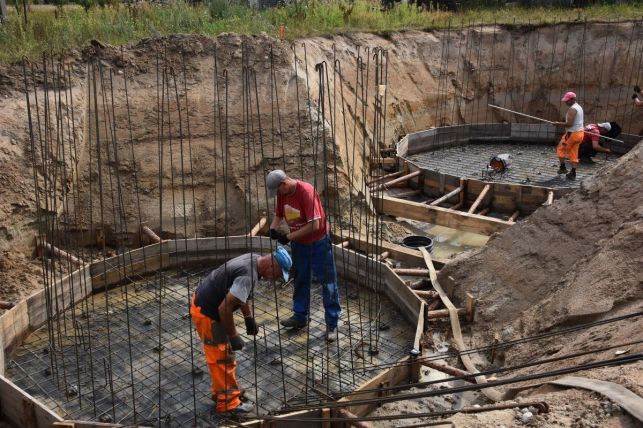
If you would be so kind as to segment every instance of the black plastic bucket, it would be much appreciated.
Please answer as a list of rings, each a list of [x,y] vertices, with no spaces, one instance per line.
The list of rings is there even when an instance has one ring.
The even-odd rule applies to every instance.
[[[402,245],[408,248],[418,249],[422,247],[426,248],[431,254],[433,247],[433,240],[429,237],[417,235],[411,235],[406,237],[401,241]]]

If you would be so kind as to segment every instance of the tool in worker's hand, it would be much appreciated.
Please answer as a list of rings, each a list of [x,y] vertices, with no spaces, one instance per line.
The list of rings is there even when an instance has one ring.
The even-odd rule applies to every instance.
[[[516,115],[525,117],[543,122],[553,124],[557,123],[552,121],[541,118],[529,115],[508,109],[498,106],[492,104],[488,104],[489,107],[509,112]],[[613,138],[607,137],[603,135],[585,131],[586,134],[592,135],[599,136],[604,139],[620,143],[624,143],[624,141],[615,139]]]

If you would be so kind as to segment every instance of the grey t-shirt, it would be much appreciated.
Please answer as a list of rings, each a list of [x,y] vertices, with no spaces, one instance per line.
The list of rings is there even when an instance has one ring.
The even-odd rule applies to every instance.
[[[220,321],[218,307],[225,298],[228,292],[245,304],[252,294],[254,285],[258,282],[257,265],[258,254],[247,253],[230,260],[213,271],[205,278],[201,282],[196,291],[196,305],[201,307],[201,312],[216,321]]]

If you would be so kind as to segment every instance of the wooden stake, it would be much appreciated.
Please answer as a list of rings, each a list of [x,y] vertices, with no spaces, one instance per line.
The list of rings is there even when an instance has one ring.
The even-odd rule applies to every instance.
[[[467,317],[467,321],[472,323],[475,315],[476,299],[471,294],[467,292],[466,295],[465,300],[465,304]]]
[[[380,261],[385,260],[385,259],[390,257],[390,253],[387,251],[385,251],[379,255],[379,259]]]
[[[396,184],[401,183],[415,177],[420,175],[422,171],[418,170],[417,171],[407,174],[403,176],[387,182],[372,189],[371,188],[371,192],[381,190]]]
[[[425,309],[426,305],[425,302],[421,302],[421,306],[418,314],[418,319],[414,341],[413,349],[420,351],[420,356],[422,348],[421,343],[421,338],[423,334],[424,330],[424,321]]]
[[[462,379],[471,383],[477,383],[474,376],[469,372],[460,369],[444,364],[438,364],[434,362],[430,361],[422,361],[421,364],[425,366],[456,377],[465,376],[472,376],[469,378]]]
[[[395,197],[398,198],[405,198],[411,196],[418,195],[422,193],[422,190],[420,189],[416,189],[418,190],[413,190],[396,194]]]
[[[64,261],[68,261],[74,265],[78,266],[82,264],[82,261],[70,254],[54,246],[47,242],[43,241],[41,245],[44,251],[49,254],[59,258]]]
[[[391,178],[396,177],[404,173],[404,172],[405,171],[402,170],[389,174],[377,177],[366,183],[369,187],[370,186],[380,181]]]
[[[259,221],[252,229],[249,234],[249,236],[255,236],[265,229],[267,225],[267,217],[261,217]]]
[[[508,221],[513,222],[515,222],[519,216],[521,211],[517,210],[509,217]]]
[[[490,210],[491,209],[487,207],[487,208],[482,209],[481,211],[476,214],[480,215],[486,215]]]
[[[429,275],[429,270],[427,269],[422,269],[398,268],[394,268],[393,270],[396,274],[400,275],[413,276],[423,276],[425,277]]]
[[[471,207],[469,208],[468,213],[470,214],[474,213],[490,189],[490,185],[488,183],[483,189]]]
[[[463,205],[463,203],[462,202],[458,202],[450,207],[449,209],[454,210],[459,210]]]
[[[346,248],[350,246],[350,241],[346,240],[348,241],[344,241],[339,245],[343,248]]]
[[[439,298],[439,296],[437,292],[430,290],[413,290],[413,291],[418,297],[427,299],[432,300]]]
[[[430,203],[430,205],[434,206],[446,201],[454,196],[458,195],[459,193],[463,191],[463,187],[461,186],[446,194]]]
[[[149,237],[153,243],[161,243],[162,239],[153,231],[148,227],[146,226],[142,226],[141,229],[142,233]]]
[[[554,191],[552,190],[551,189],[548,193],[547,201],[542,205],[547,206],[552,205],[554,198]]]
[[[430,311],[428,312],[427,319],[434,319],[449,318],[450,314],[449,309],[438,309],[440,310],[436,310]],[[466,316],[467,312],[465,308],[457,308],[457,315],[460,317]]]

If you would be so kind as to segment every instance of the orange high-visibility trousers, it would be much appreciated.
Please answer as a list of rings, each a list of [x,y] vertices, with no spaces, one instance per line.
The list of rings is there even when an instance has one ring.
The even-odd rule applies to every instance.
[[[212,398],[216,400],[216,412],[226,412],[231,410],[240,405],[240,393],[236,378],[236,370],[237,364],[234,358],[232,350],[226,336],[222,343],[216,343],[223,341],[219,338],[215,338],[214,330],[216,322],[202,313],[200,307],[195,305],[195,296],[193,296],[190,311],[191,316],[198,334],[202,343],[205,356],[211,378]]]
[[[573,132],[567,132],[562,136],[556,149],[557,155],[559,159],[564,159],[568,157],[572,164],[578,164],[579,160],[578,156],[579,146],[582,142],[584,137],[584,130]]]

